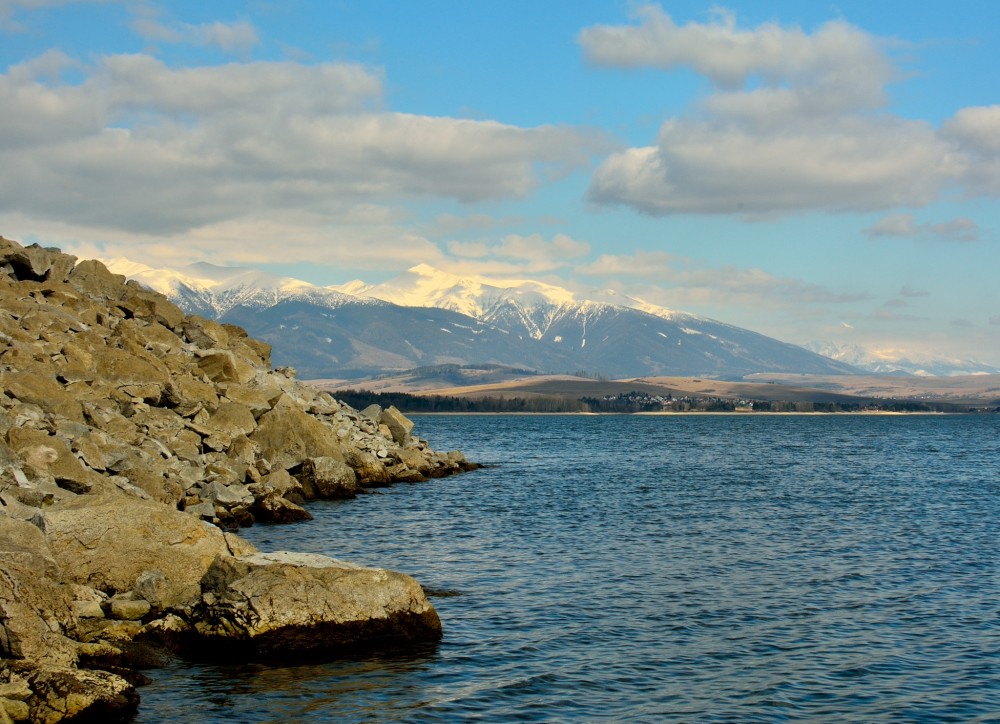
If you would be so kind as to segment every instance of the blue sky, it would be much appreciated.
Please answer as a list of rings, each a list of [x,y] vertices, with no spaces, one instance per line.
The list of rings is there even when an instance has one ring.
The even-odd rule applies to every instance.
[[[0,234],[23,241],[57,246],[81,256],[125,256],[157,266],[200,261],[255,266],[325,284],[382,280],[417,263],[502,278],[537,278],[577,289],[612,287],[668,307],[702,314],[799,344],[818,341],[860,345],[890,357],[952,356],[1000,365],[1000,203],[1000,6],[994,3],[798,2],[747,3],[486,0],[203,2],[0,0]]]

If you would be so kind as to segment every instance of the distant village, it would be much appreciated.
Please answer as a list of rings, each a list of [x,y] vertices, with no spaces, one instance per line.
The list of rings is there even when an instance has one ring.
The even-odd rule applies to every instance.
[[[336,390],[337,398],[358,409],[376,404],[386,407],[393,405],[405,413],[603,413],[613,414],[691,412],[738,413],[811,413],[915,412],[966,413],[1000,413],[1000,405],[980,408],[943,402],[887,399],[854,401],[776,401],[712,396],[660,395],[637,391],[594,397],[571,398],[567,397],[532,395],[464,397],[429,395],[414,395],[398,392],[377,393],[361,390]]]

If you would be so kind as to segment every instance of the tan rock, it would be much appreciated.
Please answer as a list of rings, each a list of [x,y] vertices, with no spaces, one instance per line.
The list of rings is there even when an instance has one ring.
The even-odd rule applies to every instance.
[[[344,462],[336,458],[326,457],[307,458],[302,465],[301,482],[306,491],[311,487],[316,497],[326,499],[349,498],[354,497],[358,491],[357,477],[354,470]]]
[[[119,722],[128,721],[137,709],[139,698],[134,686],[118,675],[106,671],[50,666],[34,668],[12,664],[8,667],[26,680],[34,695],[27,701],[30,721],[46,723],[64,721]]]
[[[234,382],[244,384],[253,380],[256,375],[256,368],[244,359],[239,358],[229,350],[215,348],[205,351],[196,352],[198,368],[211,380],[217,383]]]
[[[0,371],[0,389],[4,390],[8,395],[26,403],[36,404],[47,412],[83,422],[83,415],[80,403],[65,391],[64,387],[56,380],[53,366],[45,374],[39,367],[34,366],[35,371],[14,370],[8,371]]]
[[[409,441],[410,435],[415,424],[403,415],[394,405],[382,411],[379,422],[387,426],[391,432],[392,438],[398,445],[403,446]]]
[[[296,654],[320,654],[333,657],[360,643],[368,644],[437,639],[441,636],[440,620],[418,583],[409,576],[381,569],[363,568],[315,554],[272,553],[238,558],[218,558],[204,579],[206,599],[197,610],[195,627],[205,645],[227,647],[261,656]]]
[[[261,455],[271,462],[273,469],[291,469],[311,457],[330,457],[343,460],[344,454],[340,444],[332,430],[314,417],[307,414],[285,395],[272,410],[261,416],[257,429],[248,437],[260,446]]]
[[[166,605],[175,605],[197,598],[200,592],[200,580],[217,555],[228,555],[228,546],[221,530],[162,504],[118,495],[82,497],[49,510],[46,516],[49,526],[47,537],[53,556],[69,580],[109,592],[131,591],[140,573],[150,570],[159,570],[164,574],[169,590],[162,596]]]
[[[71,599],[68,589],[11,556],[0,556],[0,658],[24,659],[58,665],[70,665],[76,662],[75,644],[67,637],[75,633],[76,621],[71,608]]]
[[[257,422],[249,408],[238,403],[230,402],[223,402],[205,424],[208,428],[227,434],[231,439],[239,435],[246,436],[251,434],[257,426]]]
[[[213,413],[219,405],[219,398],[213,385],[189,375],[174,375],[166,387],[165,402],[176,410],[178,414],[187,417],[193,415],[202,409],[206,409]]]

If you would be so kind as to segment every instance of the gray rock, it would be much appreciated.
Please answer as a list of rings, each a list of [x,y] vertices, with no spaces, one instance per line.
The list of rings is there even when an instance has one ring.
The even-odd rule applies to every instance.
[[[327,499],[348,498],[354,497],[358,490],[357,477],[354,470],[344,462],[338,459],[330,457],[315,457],[307,459],[303,464],[302,473],[302,480],[303,486],[311,485],[315,492],[316,497]]]
[[[264,657],[277,655],[300,654],[335,656],[361,643],[435,640],[441,637],[440,620],[418,584],[410,576],[380,569],[363,568],[322,556],[278,553],[241,557],[219,557],[203,580],[206,595],[197,610],[195,628],[204,645],[225,648]]]
[[[404,445],[408,442],[414,423],[403,415],[395,406],[391,406],[382,412],[380,423],[385,425],[389,428],[393,440],[400,446]]]

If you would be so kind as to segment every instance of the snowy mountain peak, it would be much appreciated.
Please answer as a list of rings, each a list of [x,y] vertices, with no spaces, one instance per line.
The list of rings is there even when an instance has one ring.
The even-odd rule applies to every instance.
[[[121,274],[169,297],[187,311],[213,317],[221,316],[236,307],[268,308],[282,301],[291,300],[306,301],[333,308],[350,301],[361,304],[362,300],[333,288],[321,287],[295,278],[279,276],[255,269],[217,266],[203,261],[175,269],[153,267],[120,257],[103,262],[111,272]]]
[[[977,361],[937,355],[927,355],[899,349],[865,347],[860,345],[831,342],[810,342],[805,348],[835,360],[844,362],[865,371],[877,374],[927,376],[941,377],[986,374],[1000,374],[1000,369]]]

